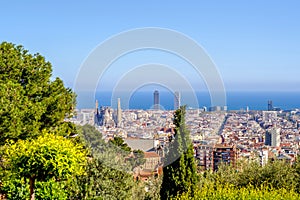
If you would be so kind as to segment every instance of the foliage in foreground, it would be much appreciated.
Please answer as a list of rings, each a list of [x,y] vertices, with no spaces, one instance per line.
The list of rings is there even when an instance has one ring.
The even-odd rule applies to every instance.
[[[8,191],[6,191],[10,196],[9,192],[17,192],[15,191],[11,191],[9,186],[14,186],[13,181],[20,184],[21,188],[25,186],[22,185],[29,182],[29,186],[31,199],[35,198],[34,197],[35,182],[44,182],[45,188],[39,188],[42,189],[47,190],[47,186],[46,182],[52,180],[61,181],[66,180],[74,175],[84,173],[84,168],[86,161],[86,152],[83,150],[81,145],[75,144],[70,140],[60,136],[44,133],[44,135],[32,140],[20,140],[16,143],[8,144],[4,147],[4,156],[3,154],[4,165],[6,172],[6,181],[4,181],[4,188],[7,187]],[[48,188],[55,185],[48,182]],[[15,193],[10,195],[16,195]]]
[[[65,87],[62,80],[58,78],[51,80],[52,72],[52,64],[39,54],[31,54],[21,46],[4,42],[0,44],[0,145],[5,144],[7,140],[12,140],[16,141],[22,139],[35,138],[42,134],[42,130],[50,131],[65,135],[71,134],[75,125],[64,121],[64,117],[72,116],[75,105],[75,95],[70,89]]]
[[[40,200],[50,200],[54,199],[59,200],[64,200],[68,199],[67,192],[66,194],[65,187],[65,181],[57,181],[53,178],[49,180],[44,182],[37,182],[35,186],[35,199]],[[27,200],[30,195],[29,188],[29,180],[27,179],[22,179],[19,177],[14,177],[10,176],[8,180],[4,182],[4,185],[2,189],[1,188],[2,192],[6,194],[6,198],[9,200]]]
[[[163,176],[162,185],[160,193],[162,199],[168,199],[172,196],[189,191],[191,196],[193,196],[193,193],[197,186],[198,178],[194,156],[193,146],[190,140],[190,133],[186,127],[185,120],[185,113],[186,107],[181,105],[180,109],[176,110],[174,116],[173,124],[176,126],[175,131],[175,139],[170,142],[166,156],[165,160],[165,164],[169,164],[163,169]]]
[[[300,199],[299,186],[300,176],[299,172],[300,164],[298,157],[296,164],[292,165],[280,160],[271,161],[264,166],[260,166],[258,162],[244,162],[239,164],[238,171],[237,169],[227,165],[221,165],[217,172],[207,171],[200,175],[200,181],[194,193],[189,192],[181,193],[172,196],[173,199],[275,199]]]
[[[122,199],[144,199],[145,193],[144,188],[142,183],[134,181],[131,171],[132,167],[132,162],[125,162],[125,157],[128,156],[130,147],[125,144],[123,139],[119,138],[115,140],[116,144],[106,143],[102,138],[101,133],[96,130],[95,127],[89,125],[85,125],[81,127],[78,127],[79,137],[78,139],[85,144],[86,148],[89,148],[91,153],[88,164],[85,169],[85,173],[74,177],[68,184],[69,199],[109,199],[113,200]]]
[[[189,193],[185,193],[172,198],[174,200],[197,200],[201,199],[206,200],[222,199],[243,200],[247,199],[266,200],[277,200],[281,199],[290,200],[296,200],[300,199],[300,195],[293,190],[288,190],[284,188],[278,189],[274,189],[267,186],[259,188],[256,188],[252,186],[243,187],[241,188],[237,188],[232,185],[227,184],[223,185],[205,184],[201,189],[197,189],[195,193],[194,192],[194,197],[191,197]]]
[[[203,200],[210,199],[239,199],[243,200],[248,199],[255,199],[276,200],[280,199],[291,200],[296,200],[300,199],[300,195],[292,190],[288,190],[284,188],[280,189],[275,189],[267,187],[255,188],[252,186],[245,187],[238,189],[232,185],[215,185],[209,184],[204,186],[200,189],[198,189],[195,193],[193,198],[187,193],[179,195],[171,199],[176,200],[192,200],[205,199]]]
[[[69,199],[109,199],[113,200],[122,199],[131,199],[134,183],[132,175],[124,171],[122,171],[106,166],[98,158],[93,158],[88,164],[85,170],[85,174],[77,176],[70,182],[68,190],[69,192]]]
[[[295,169],[298,163],[292,166],[282,161],[276,161],[270,162],[264,166],[260,166],[259,163],[253,162],[243,164],[243,167],[239,170],[237,170],[232,167],[224,165],[221,165],[218,171],[213,173],[207,171],[203,176],[202,183],[211,182],[217,185],[224,185],[228,184],[232,185],[237,188],[242,188],[247,187],[250,185],[256,188],[259,188],[266,185],[275,189],[279,189],[284,188],[288,190],[293,190],[297,191],[299,184],[299,175]]]

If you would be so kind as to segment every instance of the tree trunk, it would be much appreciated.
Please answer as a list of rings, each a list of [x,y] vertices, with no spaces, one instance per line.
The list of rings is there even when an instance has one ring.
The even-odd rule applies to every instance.
[[[34,200],[35,198],[34,188],[35,186],[35,179],[36,178],[32,177],[30,179],[30,200]]]

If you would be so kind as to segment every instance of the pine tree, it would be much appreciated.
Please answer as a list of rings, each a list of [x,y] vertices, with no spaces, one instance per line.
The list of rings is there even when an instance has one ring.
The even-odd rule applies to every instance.
[[[182,106],[180,109],[176,110],[174,115],[174,119],[173,123],[176,125],[175,132],[175,139],[170,142],[165,160],[165,166],[163,170],[163,180],[161,190],[161,199],[168,199],[173,196],[184,193],[189,193],[189,195],[193,197],[198,179],[196,171],[196,166],[194,158],[193,147],[190,138],[190,134],[186,127],[185,122],[185,113],[186,107]]]
[[[73,123],[63,121],[66,117],[70,117],[74,114],[75,100],[75,95],[70,88],[65,87],[62,80],[58,78],[52,77],[52,64],[39,54],[30,54],[25,48],[6,42],[0,44],[0,145],[5,144],[7,140],[31,139],[36,138],[41,135],[43,130],[57,133],[65,136],[71,134],[75,133],[75,127]]]

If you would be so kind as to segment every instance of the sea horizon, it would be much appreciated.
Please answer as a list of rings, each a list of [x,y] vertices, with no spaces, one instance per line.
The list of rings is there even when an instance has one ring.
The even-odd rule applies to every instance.
[[[248,106],[249,110],[267,110],[268,106],[268,102],[270,99],[273,103],[273,107],[281,108],[283,110],[291,110],[300,108],[300,91],[226,91],[226,102],[227,110],[246,110]],[[135,109],[148,110],[153,108],[153,91],[137,91],[132,94],[128,103],[129,107],[124,108],[124,102],[122,102],[122,96],[118,96],[121,100],[121,105],[122,109]],[[194,108],[194,109],[206,107],[207,108],[212,107],[211,102],[210,96],[209,92],[205,91],[196,91],[195,93],[198,101],[198,105],[190,105],[188,97],[183,101],[182,101],[181,105],[187,105],[188,108]],[[116,109],[116,99],[112,101],[112,91],[97,91],[94,96],[95,96],[93,102],[98,101],[99,106],[109,106]],[[160,104],[163,110],[174,110],[174,96],[172,92],[165,90],[159,91],[160,99]],[[90,101],[80,101],[77,105],[76,109],[84,109],[95,108],[95,104]],[[183,100],[186,95],[191,95],[191,91],[189,94],[182,92],[181,96]]]

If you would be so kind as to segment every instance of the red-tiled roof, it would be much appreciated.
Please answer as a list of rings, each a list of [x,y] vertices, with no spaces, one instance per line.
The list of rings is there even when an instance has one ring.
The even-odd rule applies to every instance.
[[[161,157],[155,152],[144,152],[145,158],[150,158],[157,157]]]

